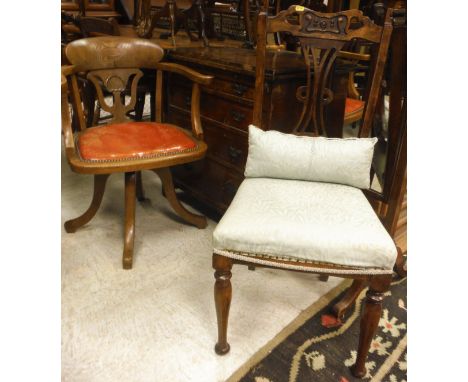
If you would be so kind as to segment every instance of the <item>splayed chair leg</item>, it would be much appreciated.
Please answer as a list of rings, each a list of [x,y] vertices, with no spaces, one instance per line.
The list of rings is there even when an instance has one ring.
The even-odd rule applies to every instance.
[[[232,275],[231,271],[232,265],[232,260],[229,258],[215,254],[213,254],[213,267],[215,271],[214,275],[216,279],[214,289],[214,296],[216,309],[218,328],[218,340],[215,346],[215,352],[219,355],[223,355],[229,352],[230,346],[227,340],[227,329],[230,305],[232,296],[232,288],[230,280]]]
[[[332,311],[336,316],[340,320],[344,319],[344,316],[346,312],[351,306],[355,301],[358,296],[366,285],[365,280],[354,280],[350,287],[347,290],[343,298],[332,307]]]
[[[162,168],[153,170],[160,178],[163,185],[164,193],[171,206],[178,215],[187,222],[201,229],[207,227],[207,219],[203,216],[192,213],[185,208],[179,201],[175,191],[171,173],[169,168]]]
[[[142,172],[140,171],[139,170],[136,174],[136,196],[138,201],[141,202],[145,201],[146,200],[144,192],[143,184],[142,179]]]
[[[65,222],[64,227],[67,233],[74,233],[79,228],[89,222],[95,215],[101,204],[105,188],[106,182],[110,174],[104,174],[100,175],[94,175],[94,189],[93,198],[91,203],[87,211],[83,214],[75,219],[69,220]]]
[[[361,319],[360,328],[360,336],[356,362],[351,369],[353,375],[358,378],[363,378],[367,372],[365,364],[372,340],[376,332],[381,315],[382,307],[382,302],[384,297],[384,293],[389,289],[391,281],[391,275],[386,275],[382,276],[375,276],[371,279],[369,290],[367,291],[365,304]]]
[[[133,262],[134,239],[135,231],[135,215],[136,193],[136,172],[125,173],[125,212],[124,235],[123,265],[123,269],[131,269]]]

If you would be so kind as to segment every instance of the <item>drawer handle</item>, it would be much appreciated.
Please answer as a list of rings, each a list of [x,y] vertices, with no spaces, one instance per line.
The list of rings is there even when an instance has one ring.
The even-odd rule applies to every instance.
[[[241,96],[245,93],[249,86],[238,83],[234,83],[232,86],[233,91],[235,95]]]
[[[242,153],[242,150],[236,148],[232,146],[229,146],[228,151],[228,153],[229,157],[233,160],[238,160]]]
[[[239,122],[243,121],[246,117],[247,116],[243,113],[232,109],[230,113],[234,121]]]

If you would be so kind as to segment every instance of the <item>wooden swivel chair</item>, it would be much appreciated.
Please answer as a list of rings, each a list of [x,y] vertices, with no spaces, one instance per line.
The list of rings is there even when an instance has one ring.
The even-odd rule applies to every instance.
[[[353,287],[340,307],[342,313],[353,300],[353,293],[365,285],[369,287],[362,317],[357,359],[351,371],[357,378],[366,375],[365,363],[371,342],[378,325],[384,296],[390,285],[397,251],[392,239],[376,215],[369,201],[383,200],[384,194],[369,190],[370,159],[366,186],[358,188],[321,181],[289,180],[298,178],[273,179],[269,177],[246,178],[241,185],[231,205],[214,231],[213,267],[215,271],[214,295],[218,322],[218,340],[214,350],[219,354],[226,354],[231,349],[227,339],[227,327],[232,291],[231,280],[233,264],[281,269],[355,279]],[[307,84],[297,89],[297,99],[305,105],[295,125],[297,134],[306,131],[312,124],[312,131],[318,134],[326,134],[324,111],[327,101],[334,94],[327,87],[327,78],[339,52],[347,43],[356,38],[368,40],[378,47],[369,99],[364,114],[364,122],[359,132],[360,137],[369,137],[392,29],[391,17],[392,10],[388,11],[383,28],[374,24],[357,9],[332,14],[316,12],[301,6],[293,6],[273,17],[266,16],[266,1],[258,17],[256,84],[253,124],[264,129],[263,102],[267,37],[267,33],[288,32],[297,37],[301,45],[301,53],[307,67]],[[275,163],[271,166],[284,167],[286,172],[297,163]],[[275,147],[271,160],[285,150],[284,146]],[[267,166],[271,162],[263,157],[263,165]],[[295,148],[291,146],[288,152],[295,153]],[[296,155],[298,163],[302,160]]]
[[[136,173],[143,170],[153,170],[161,179],[165,195],[172,208],[187,222],[199,228],[205,228],[207,223],[205,217],[194,214],[185,209],[177,199],[170,170],[171,166],[191,162],[202,158],[205,154],[207,147],[203,140],[203,133],[200,120],[199,104],[200,98],[200,84],[205,85],[211,83],[212,77],[203,75],[181,65],[160,62],[164,53],[159,46],[149,41],[136,38],[118,37],[97,37],[78,40],[66,46],[66,54],[71,66],[62,67],[62,73],[67,80],[66,84],[62,83],[62,124],[67,159],[74,172],[94,175],[94,195],[90,206],[84,214],[65,223],[65,230],[69,233],[73,233],[80,227],[89,222],[96,213],[102,200],[106,182],[110,174],[123,173],[125,180],[125,223],[123,261],[123,269],[132,268],[135,221]],[[166,71],[182,75],[193,82],[192,93],[192,132],[170,124],[162,123],[163,73]],[[132,122],[127,116],[127,112],[135,106],[137,85],[142,75],[141,68],[156,70],[156,117],[154,122]],[[88,80],[94,84],[102,108],[112,114],[112,118],[107,125],[87,128],[84,119],[84,114],[77,81],[77,73],[85,73]],[[79,121],[79,131],[74,135],[71,128],[66,95],[66,86],[71,94],[73,110]],[[121,94],[127,87],[127,82],[131,83],[131,99],[128,105],[122,103]],[[105,100],[102,87],[113,95],[113,104],[109,105]]]

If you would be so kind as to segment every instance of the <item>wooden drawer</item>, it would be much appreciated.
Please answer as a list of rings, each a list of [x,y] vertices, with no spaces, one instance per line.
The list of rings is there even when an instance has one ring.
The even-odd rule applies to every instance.
[[[210,73],[215,76],[212,82],[209,86],[202,86],[202,91],[212,94],[218,94],[230,98],[234,97],[234,102],[237,97],[239,102],[243,100],[250,102],[253,102],[254,96],[254,82],[253,78],[247,78],[243,76],[235,75],[228,76],[224,75],[220,75],[217,73]],[[171,86],[179,87],[182,86],[186,87],[192,85],[184,77],[177,75],[173,75],[171,78]]]
[[[244,171],[248,152],[248,137],[246,133],[237,130],[214,127],[208,124],[203,125],[205,140],[208,146],[208,155],[213,157],[229,166],[231,166],[242,175]]]
[[[212,120],[227,126],[242,130],[247,131],[248,125],[252,122],[253,114],[253,108],[237,103],[231,101],[221,97],[205,93],[201,93],[200,109],[200,113],[202,117]],[[174,106],[187,112],[190,113],[191,109],[191,90],[189,87],[181,86],[175,90],[169,92],[169,106]]]
[[[204,121],[202,124],[204,135],[204,139],[208,146],[207,155],[214,158],[222,164],[235,170],[241,175],[244,171],[248,153],[248,135],[246,132],[220,126]],[[181,112],[174,108],[170,108],[170,112],[166,122],[191,130],[190,116],[187,111]]]
[[[254,97],[254,89],[252,83],[248,83],[238,80],[230,81],[218,78],[215,78],[212,83],[210,87],[213,91],[221,93],[234,95],[234,96],[247,99],[252,101]]]
[[[175,181],[177,185],[188,191],[202,201],[214,207],[220,212],[224,212],[228,207],[234,197],[243,178],[229,169],[213,160],[206,158],[204,160],[192,163],[174,167],[172,169]]]

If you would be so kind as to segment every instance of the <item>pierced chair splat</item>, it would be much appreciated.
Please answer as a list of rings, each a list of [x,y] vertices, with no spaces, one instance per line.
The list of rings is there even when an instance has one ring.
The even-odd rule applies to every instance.
[[[135,200],[137,196],[138,173],[143,170],[152,170],[161,178],[166,198],[175,211],[187,222],[199,228],[205,228],[207,224],[205,217],[190,213],[178,200],[174,189],[170,167],[198,160],[204,157],[207,147],[204,141],[199,112],[200,86],[210,84],[212,77],[206,76],[180,65],[161,62],[164,52],[158,45],[144,39],[108,36],[77,40],[66,47],[66,55],[72,65],[62,68],[62,124],[67,159],[73,171],[84,174],[94,174],[94,193],[90,207],[84,214],[65,223],[65,231],[72,233],[92,219],[96,213],[102,200],[106,182],[111,173],[123,173],[125,181],[125,223],[123,265],[124,269],[131,269],[133,262],[133,248],[135,229]],[[163,71],[172,71],[184,76],[193,83],[192,92],[192,132],[171,124],[162,123]],[[135,107],[138,82],[142,75],[141,69],[156,70],[155,121],[145,122],[133,122],[127,115],[128,111]],[[84,113],[77,82],[77,73],[84,73],[89,81],[95,86],[100,105],[112,115],[108,124],[87,128],[84,119]],[[71,93],[73,111],[79,122],[79,130],[75,135],[71,128],[66,93]],[[130,102],[126,105],[122,100],[121,94],[130,88]],[[113,103],[109,104],[104,97],[105,92],[113,95]]]

